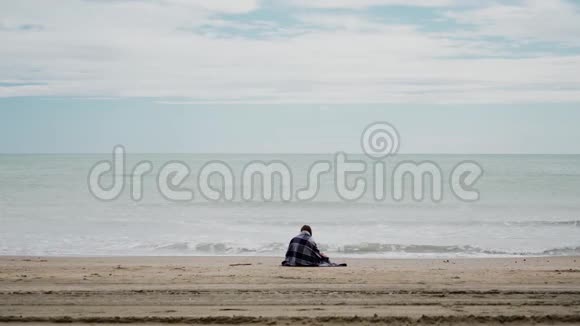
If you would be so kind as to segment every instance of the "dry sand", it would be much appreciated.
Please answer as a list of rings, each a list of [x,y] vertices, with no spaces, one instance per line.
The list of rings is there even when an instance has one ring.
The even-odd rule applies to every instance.
[[[417,324],[451,324],[458,325],[511,323],[516,324],[580,324],[580,258],[576,257],[423,260],[344,259],[350,266],[345,268],[287,268],[279,266],[281,258],[233,257],[143,257],[87,258],[0,257],[0,322],[36,324],[51,322],[66,322],[83,324],[124,322],[158,324],[166,323],[284,325],[306,324],[327,325],[357,325],[391,323],[396,325]]]

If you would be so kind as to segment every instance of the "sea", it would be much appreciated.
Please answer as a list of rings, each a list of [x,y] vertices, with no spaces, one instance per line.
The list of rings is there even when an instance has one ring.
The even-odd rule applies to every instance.
[[[104,200],[95,197],[88,188],[89,172],[99,161],[112,161],[111,154],[32,155],[0,155],[0,255],[87,256],[283,256],[289,241],[305,223],[312,227],[314,238],[322,250],[332,257],[403,258],[562,256],[580,254],[580,155],[433,155],[402,154],[384,159],[386,196],[376,199],[372,191],[377,180],[371,168],[377,159],[351,154],[348,159],[364,161],[368,168],[366,172],[349,174],[347,181],[352,187],[357,177],[366,180],[367,193],[355,200],[346,200],[337,195],[334,171],[319,176],[317,196],[309,200],[281,200],[277,185],[282,181],[275,178],[273,200],[265,200],[259,196],[248,200],[241,197],[239,188],[244,168],[252,162],[283,162],[292,172],[292,193],[314,181],[307,176],[314,162],[333,162],[335,157],[329,154],[127,154],[124,171],[116,171],[126,185],[116,199]],[[441,169],[442,200],[432,201],[430,187],[437,182],[425,180],[426,197],[416,201],[408,190],[400,201],[393,198],[389,178],[400,162],[432,162]],[[229,166],[234,176],[233,199],[206,200],[199,188],[198,174],[207,163],[218,161]],[[454,167],[465,161],[476,162],[484,172],[469,189],[479,192],[479,199],[467,201],[456,197],[449,182]],[[173,190],[191,189],[192,200],[168,200],[158,187],[159,171],[169,162],[178,162],[188,167],[189,173],[181,183],[168,185]],[[150,162],[153,170],[142,177],[142,198],[136,201],[131,194],[134,179],[133,167],[142,162]],[[215,173],[210,179],[212,187],[223,190],[222,179]],[[112,185],[113,172],[102,177],[103,186]]]

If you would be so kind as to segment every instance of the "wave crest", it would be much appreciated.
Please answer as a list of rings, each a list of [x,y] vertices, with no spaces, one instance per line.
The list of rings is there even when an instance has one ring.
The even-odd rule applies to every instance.
[[[466,257],[475,256],[563,256],[580,255],[580,246],[561,247],[535,251],[526,251],[491,249],[482,248],[468,245],[440,245],[408,244],[359,243],[340,246],[321,246],[321,250],[330,254],[338,254],[342,256],[376,255],[390,257],[399,255],[409,257],[424,255],[443,256],[453,255]],[[197,243],[178,242],[165,244],[154,247],[154,251],[161,251],[185,254],[218,255],[283,255],[286,249],[286,244],[277,242],[252,246],[243,246],[226,242],[209,242]]]

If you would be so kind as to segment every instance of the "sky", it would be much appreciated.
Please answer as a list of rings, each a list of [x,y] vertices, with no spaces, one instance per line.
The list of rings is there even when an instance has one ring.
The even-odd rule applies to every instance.
[[[363,127],[375,121],[389,121],[400,131],[402,153],[580,153],[580,0],[427,0],[92,0],[22,0],[0,2],[0,153],[77,153],[110,152],[115,144],[123,144],[128,152],[325,153],[341,150],[357,153]]]

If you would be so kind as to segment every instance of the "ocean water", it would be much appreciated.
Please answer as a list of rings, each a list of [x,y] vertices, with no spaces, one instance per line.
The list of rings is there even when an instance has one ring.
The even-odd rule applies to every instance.
[[[108,154],[88,155],[0,155],[0,255],[254,255],[283,256],[287,242],[297,233],[302,224],[310,224],[320,247],[332,256],[363,257],[491,257],[533,255],[580,255],[580,155],[400,155],[387,161],[387,173],[400,161],[433,161],[441,167],[444,183],[443,200],[436,203],[429,200],[414,201],[409,194],[400,202],[393,200],[388,192],[385,200],[375,201],[370,193],[357,201],[345,202],[336,195],[333,176],[324,174],[320,179],[321,188],[316,199],[307,202],[275,200],[271,202],[242,200],[237,192],[233,201],[212,202],[203,198],[196,187],[197,173],[207,161],[222,160],[231,166],[238,184],[242,168],[251,161],[282,160],[292,169],[294,190],[305,186],[308,169],[313,162],[332,159],[332,155],[218,155],[150,154],[128,155],[125,173],[127,186],[118,199],[104,202],[93,197],[88,189],[87,178],[91,167],[98,161],[112,159]],[[161,196],[156,184],[158,170],[169,160],[180,160],[190,166],[191,174],[182,185],[193,190],[195,200],[184,202],[170,201]],[[474,186],[480,193],[480,201],[464,202],[454,196],[447,182],[451,169],[462,160],[476,161],[485,172]],[[143,199],[135,202],[129,194],[130,168],[144,159],[153,163],[153,171],[144,178]],[[368,190],[373,188],[372,179],[367,172]],[[103,183],[111,182],[112,176],[108,174]],[[219,187],[219,180],[213,178],[212,183]],[[365,159],[362,155],[351,158]]]

